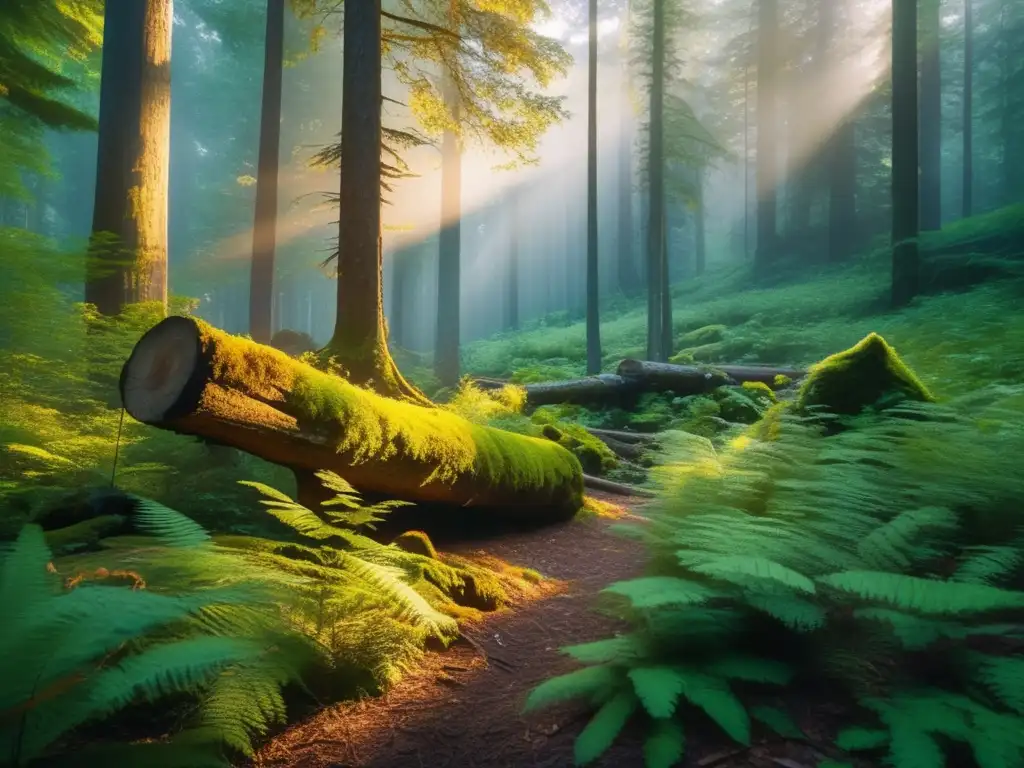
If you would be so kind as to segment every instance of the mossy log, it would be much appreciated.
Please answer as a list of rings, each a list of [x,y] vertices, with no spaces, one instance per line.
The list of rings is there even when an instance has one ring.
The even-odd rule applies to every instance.
[[[639,395],[650,392],[671,391],[680,396],[703,394],[717,387],[748,382],[761,382],[775,389],[805,375],[805,370],[787,367],[746,365],[711,365],[707,366],[683,365],[627,359],[620,361],[616,374],[603,374],[570,380],[528,384],[524,386],[529,406],[565,404],[616,406],[629,408]],[[508,383],[495,379],[484,378],[473,380],[483,390],[500,388]]]
[[[293,359],[276,349],[224,333],[194,318],[168,317],[140,339],[122,370],[120,388],[125,410],[140,422],[229,445],[294,471],[301,503],[309,505],[324,499],[314,471],[333,470],[365,495],[449,506],[498,508],[550,519],[569,516],[582,507],[583,475],[578,459],[553,442],[474,424],[443,408],[424,407],[385,398]]]

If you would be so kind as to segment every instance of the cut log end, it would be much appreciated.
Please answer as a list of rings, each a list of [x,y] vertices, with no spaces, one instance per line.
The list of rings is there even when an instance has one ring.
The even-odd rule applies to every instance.
[[[186,318],[171,317],[165,320],[146,333],[137,344],[122,371],[120,385],[123,406],[129,415],[142,423],[159,423],[171,417],[188,389],[198,367],[201,347],[197,326]]]

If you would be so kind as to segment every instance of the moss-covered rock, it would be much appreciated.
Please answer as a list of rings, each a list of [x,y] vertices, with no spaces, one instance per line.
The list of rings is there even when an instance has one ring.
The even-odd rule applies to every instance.
[[[603,474],[618,467],[618,458],[610,448],[580,425],[562,422],[558,424],[548,423],[543,426],[541,432],[544,437],[557,443],[570,451],[577,457],[585,472],[589,474]]]
[[[800,411],[817,408],[840,415],[854,415],[869,407],[884,408],[904,401],[929,402],[935,399],[915,374],[901,359],[892,347],[879,334],[871,333],[850,349],[831,355],[812,367],[798,393],[795,406]]]
[[[403,532],[392,541],[393,545],[407,552],[424,556],[437,560],[438,554],[429,537],[425,532],[417,530]]]
[[[678,341],[678,345],[683,348],[693,348],[711,344],[722,341],[727,330],[726,326],[722,324],[714,324],[701,327],[691,331],[681,336]]]
[[[730,386],[726,387],[720,387],[713,391],[712,396],[719,406],[719,415],[728,422],[744,424],[752,424],[760,418],[770,403],[766,403],[762,397],[742,386]]]

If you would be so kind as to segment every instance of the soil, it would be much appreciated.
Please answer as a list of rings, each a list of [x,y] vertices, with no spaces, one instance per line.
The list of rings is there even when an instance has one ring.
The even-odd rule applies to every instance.
[[[547,577],[564,581],[564,587],[545,597],[489,616],[448,649],[428,655],[422,667],[382,696],[331,706],[280,734],[263,748],[253,764],[267,768],[565,768],[573,765],[573,742],[589,718],[589,711],[571,707],[552,709],[528,716],[522,714],[524,700],[534,685],[579,666],[559,652],[560,647],[604,638],[624,628],[618,621],[594,609],[598,592],[612,582],[641,575],[645,559],[644,546],[607,530],[616,520],[592,517],[537,530],[518,532],[487,540],[448,544],[443,550],[462,556],[485,554],[538,570]],[[826,754],[811,744],[773,740],[744,750],[718,736],[709,722],[706,744],[689,737],[684,765],[705,768],[813,768]],[[642,768],[643,728],[627,729],[594,767],[601,768]],[[808,706],[808,717],[796,718],[810,735],[831,730],[822,724],[826,711]],[[640,512],[644,500],[603,497],[607,500]]]

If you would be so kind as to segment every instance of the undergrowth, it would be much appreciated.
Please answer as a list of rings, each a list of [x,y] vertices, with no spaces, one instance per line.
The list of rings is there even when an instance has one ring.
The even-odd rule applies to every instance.
[[[849,419],[844,430],[826,437],[820,412],[814,418],[783,414],[773,442],[738,438],[718,456],[682,460],[659,470],[662,496],[650,510],[650,522],[620,528],[647,543],[651,558],[646,576],[608,586],[605,596],[631,625],[629,633],[564,649],[585,667],[541,684],[529,696],[528,709],[579,699],[597,711],[576,742],[576,763],[586,764],[604,752],[634,715],[647,724],[645,762],[651,768],[674,766],[685,751],[687,729],[710,721],[735,742],[748,745],[760,732],[802,738],[795,712],[775,704],[822,696],[847,706],[846,727],[839,732],[831,765],[842,764],[844,753],[865,753],[898,768],[928,768],[969,764],[948,743],[963,744],[979,768],[1010,768],[1024,761],[1024,540],[1019,502],[1024,490],[1016,465],[1024,447],[1024,421],[1019,410],[1005,410],[1003,391],[966,405],[906,404]]]

